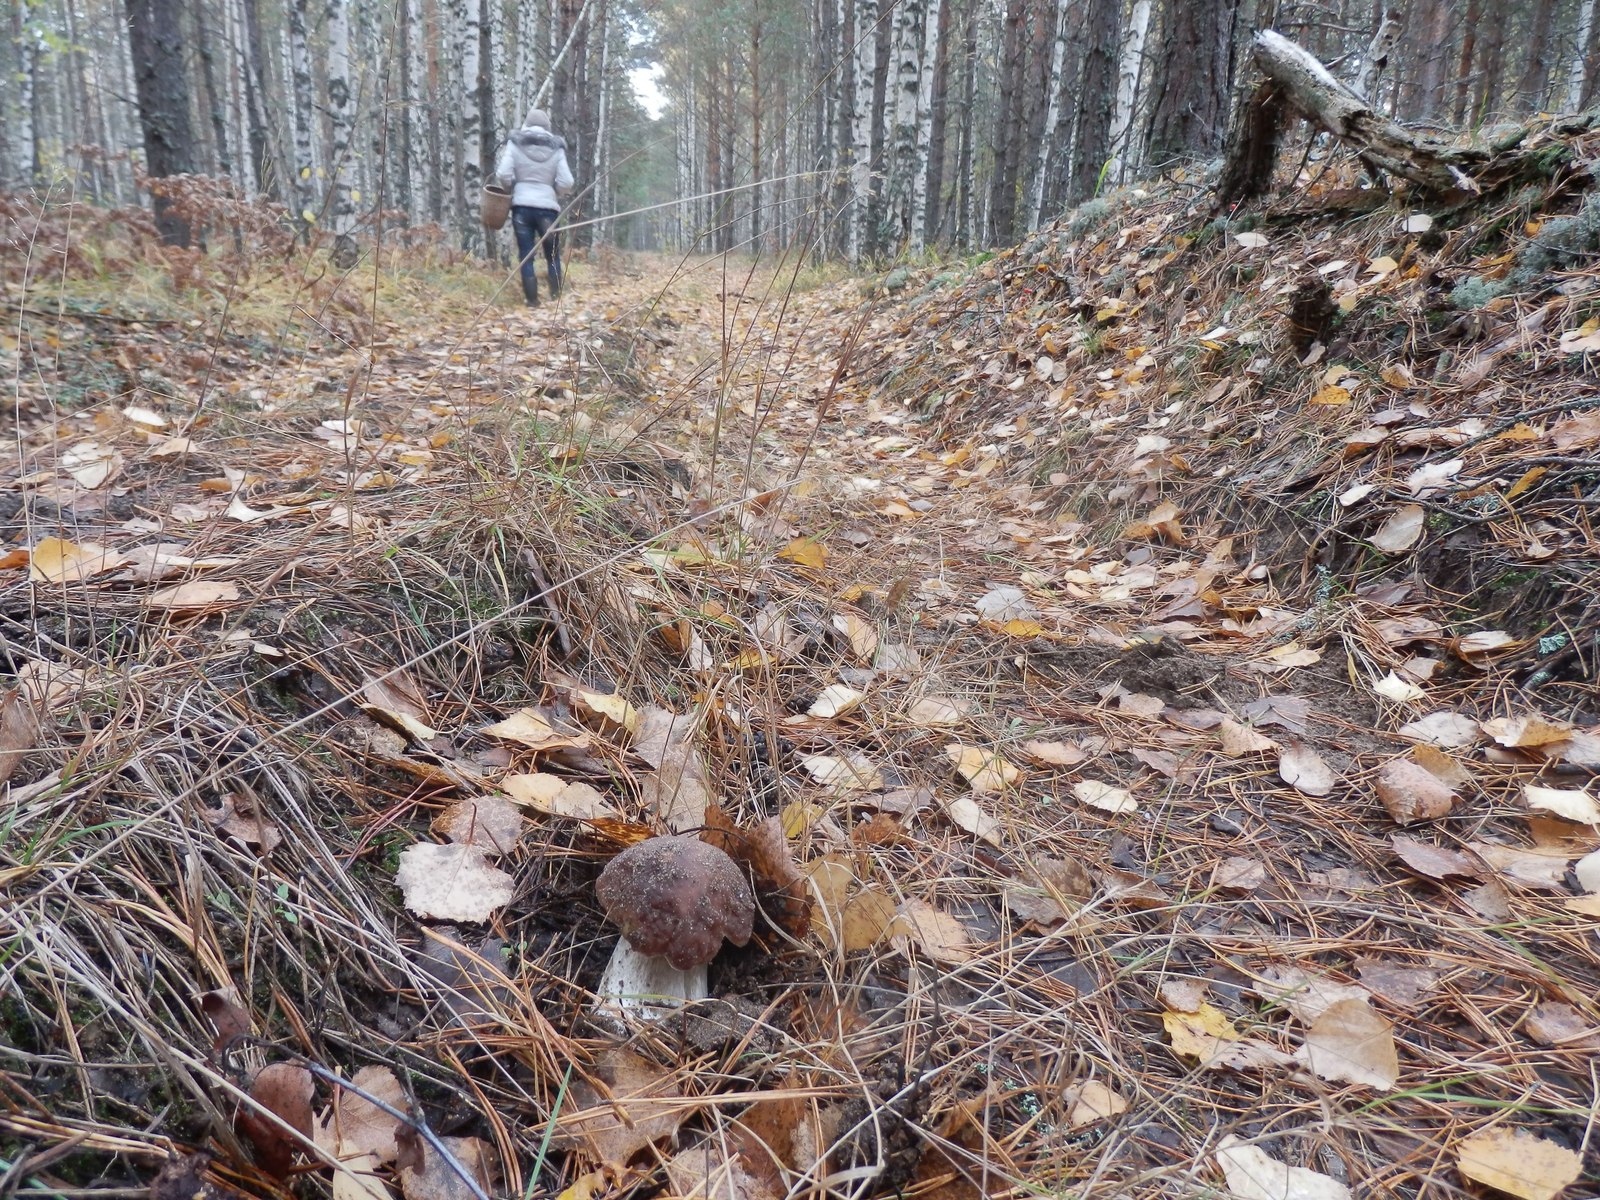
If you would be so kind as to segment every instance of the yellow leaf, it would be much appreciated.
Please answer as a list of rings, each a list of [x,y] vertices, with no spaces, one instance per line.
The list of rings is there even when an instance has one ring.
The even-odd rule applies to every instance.
[[[119,554],[95,543],[78,544],[56,537],[46,537],[33,548],[30,559],[30,581],[56,584],[77,581],[114,569],[126,560]]]
[[[616,694],[607,694],[578,690],[573,693],[573,710],[585,724],[599,732],[610,735],[620,732],[628,737],[634,736],[638,731],[640,719],[638,712],[624,697]]]
[[[1351,399],[1351,392],[1344,387],[1335,385],[1322,388],[1311,399],[1311,404],[1335,406],[1348,404]]]
[[[825,811],[818,805],[801,801],[794,801],[784,807],[781,814],[781,822],[785,837],[790,839],[797,838],[823,816]]]
[[[1524,1200],[1552,1200],[1581,1176],[1582,1164],[1580,1156],[1556,1143],[1520,1129],[1502,1127],[1464,1139],[1457,1145],[1458,1165],[1462,1176]]]
[[[1031,638],[1044,636],[1045,631],[1042,625],[1036,620],[1013,618],[999,624],[998,628],[1004,633],[1010,636],[1022,638]]]
[[[996,752],[950,743],[945,748],[946,753],[955,768],[967,781],[974,792],[989,792],[1000,791],[1020,780],[1023,772]]]
[[[1505,494],[1505,500],[1509,501],[1514,499],[1527,490],[1548,472],[1548,468],[1543,466],[1535,466],[1525,471]]]
[[[792,561],[800,565],[816,570],[822,569],[825,563],[826,556],[824,547],[817,541],[809,537],[797,537],[791,541],[778,553],[778,557]]]

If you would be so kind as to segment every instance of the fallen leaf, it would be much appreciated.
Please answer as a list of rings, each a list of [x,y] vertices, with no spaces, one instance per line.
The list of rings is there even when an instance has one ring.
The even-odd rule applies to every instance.
[[[1502,1126],[1457,1142],[1458,1169],[1466,1179],[1492,1187],[1522,1200],[1554,1200],[1567,1187],[1579,1179],[1584,1166],[1578,1154],[1554,1142],[1523,1130]]]
[[[314,1078],[304,1066],[291,1063],[273,1063],[262,1068],[251,1083],[249,1094],[252,1099],[277,1117],[304,1138],[310,1138],[313,1131],[312,1101],[314,1093]],[[241,1106],[235,1122],[236,1128],[251,1144],[255,1151],[257,1163],[268,1175],[279,1180],[287,1178],[303,1143],[270,1119],[248,1107]]]
[[[1415,684],[1402,678],[1393,671],[1391,671],[1371,686],[1376,694],[1395,703],[1416,703],[1426,698],[1426,692]]]
[[[967,719],[968,711],[966,707],[944,697],[924,696],[915,701],[907,711],[907,718],[918,726],[945,727],[958,725]]]
[[[858,893],[845,904],[840,916],[840,937],[843,951],[850,952],[864,950],[878,943],[890,928],[896,917],[895,900],[879,889],[869,886]]]
[[[1073,795],[1082,803],[1107,812],[1118,814],[1137,811],[1138,803],[1128,790],[1101,781],[1084,780],[1073,784]]]
[[[1275,966],[1263,970],[1253,989],[1260,996],[1283,1007],[1300,1023],[1309,1026],[1313,1025],[1336,1004],[1351,1000],[1366,1004],[1372,995],[1365,987],[1341,983],[1296,966]]]
[[[819,542],[809,537],[797,537],[789,542],[783,549],[778,552],[778,557],[794,562],[799,565],[819,571],[825,566],[826,556],[825,547]]]
[[[462,1177],[427,1140],[419,1137],[423,1162],[421,1169],[402,1164],[398,1172],[402,1193],[406,1200],[468,1200],[475,1194]],[[493,1196],[497,1173],[494,1169],[494,1153],[488,1143],[477,1137],[447,1137],[438,1139],[454,1159],[477,1183],[484,1193]]]
[[[994,588],[975,602],[974,609],[982,619],[999,624],[1011,621],[1036,621],[1040,615],[1037,609],[1027,600],[1024,592],[1019,588],[1007,585]]]
[[[940,801],[941,807],[953,824],[997,847],[1003,844],[1002,834],[1003,828],[999,821],[983,811],[973,796],[962,796]]]
[[[801,764],[816,782],[836,792],[879,791],[885,786],[881,769],[864,755],[858,752],[852,752],[846,755],[814,755],[803,758]]]
[[[580,690],[572,692],[572,711],[587,727],[604,736],[620,740],[630,739],[639,731],[640,715],[626,699],[619,695]]]
[[[515,805],[502,797],[486,795],[461,801],[449,806],[433,823],[434,832],[458,844],[475,847],[489,854],[505,855],[515,849],[522,834],[524,818]]]
[[[1318,1076],[1326,1080],[1361,1084],[1385,1091],[1392,1089],[1399,1077],[1398,1057],[1391,1023],[1370,1008],[1365,999],[1343,999],[1329,1006],[1313,1023],[1297,1056]]]
[[[1282,779],[1304,795],[1315,797],[1326,796],[1332,791],[1336,781],[1334,774],[1318,753],[1304,742],[1291,742],[1280,750],[1279,765],[1279,774]]]
[[[1002,885],[1002,899],[1008,909],[1023,920],[1045,925],[1057,924],[1065,920],[1093,894],[1094,884],[1089,872],[1080,864],[1068,860],[1041,858],[1029,862],[1027,870]]]
[[[1022,771],[996,751],[988,751],[951,742],[945,746],[946,755],[975,793],[999,792],[1016,783],[1022,776]]]
[[[1403,826],[1448,815],[1455,807],[1456,796],[1447,784],[1416,762],[1402,758],[1386,763],[1377,773],[1374,784],[1375,791],[1394,821]]]
[[[1231,759],[1251,754],[1273,751],[1278,748],[1276,743],[1258,732],[1251,726],[1223,717],[1218,727],[1218,735],[1221,741],[1222,753]]]
[[[1268,874],[1265,864],[1254,858],[1236,856],[1219,860],[1214,867],[1211,879],[1211,887],[1223,890],[1249,893],[1267,882]]]
[[[967,928],[954,917],[921,900],[908,899],[901,903],[889,928],[896,948],[904,952],[913,942],[936,961],[948,965],[961,965],[971,960],[975,954]]]
[[[1069,767],[1084,761],[1087,756],[1082,747],[1074,743],[1059,741],[1047,741],[1031,740],[1021,744],[1020,752],[1036,764],[1046,766]]]
[[[847,612],[833,615],[832,620],[833,627],[845,635],[858,661],[867,664],[871,664],[877,651],[879,643],[879,634],[876,626],[856,614]]]
[[[147,607],[178,613],[201,612],[225,606],[239,600],[241,593],[237,584],[230,581],[195,580],[153,591],[143,601]]]
[[[395,883],[401,889],[406,907],[420,917],[452,921],[483,922],[512,899],[514,892],[513,880],[504,872],[487,864],[482,850],[473,845],[418,843],[401,852]]]
[[[120,568],[126,561],[123,556],[98,544],[90,543],[77,544],[57,537],[48,537],[41,540],[31,551],[29,577],[35,583],[59,584],[77,581]]]
[[[545,751],[586,746],[589,740],[587,734],[559,732],[543,715],[531,708],[522,708],[504,720],[483,727],[484,734],[516,742],[533,750]]]
[[[1425,511],[1420,504],[1407,504],[1386,517],[1370,539],[1374,547],[1387,554],[1400,554],[1412,548],[1421,536],[1425,523]]]
[[[1549,788],[1530,784],[1524,787],[1524,798],[1529,808],[1550,812],[1565,820],[1577,823],[1595,825],[1600,823],[1600,804],[1586,790]]]
[[[1458,653],[1464,657],[1482,656],[1513,648],[1520,644],[1516,638],[1504,631],[1495,630],[1477,632],[1458,638],[1454,645]]]
[[[1501,746],[1518,749],[1537,748],[1566,741],[1573,732],[1571,725],[1549,721],[1536,715],[1509,718],[1497,718],[1480,723],[1482,730]]]
[[[1531,1038],[1542,1045],[1553,1046],[1583,1042],[1592,1050],[1597,1031],[1595,1025],[1585,1018],[1584,1014],[1572,1005],[1553,1001],[1537,1004],[1529,1014],[1524,1027]]]
[[[1475,841],[1467,843],[1467,848],[1477,854],[1499,874],[1514,881],[1538,890],[1556,890],[1563,887],[1568,865],[1573,856],[1562,851],[1529,850],[1496,843]]]
[[[824,719],[831,719],[846,715],[860,706],[865,697],[863,693],[843,683],[836,683],[823,688],[807,711],[809,715]]]
[[[1099,1081],[1091,1080],[1063,1091],[1062,1099],[1068,1106],[1067,1122],[1070,1129],[1079,1129],[1127,1112],[1130,1102]]]
[[[1404,835],[1391,836],[1391,845],[1398,857],[1411,869],[1424,876],[1441,880],[1452,876],[1477,877],[1483,874],[1482,868],[1476,860],[1460,852],[1432,845]]]
[[[1225,1015],[1213,1005],[1204,1002],[1193,1012],[1167,1011],[1162,1014],[1162,1020],[1175,1054],[1196,1059],[1202,1067],[1214,1069],[1255,1070],[1281,1067],[1293,1061],[1292,1057],[1261,1041],[1242,1037]]]
[[[640,786],[640,800],[655,819],[677,834],[690,831],[701,826],[705,810],[715,799],[704,757],[696,746],[687,741],[672,743],[664,753],[659,769],[646,777]]]
[[[1348,1187],[1327,1175],[1307,1168],[1292,1166],[1273,1158],[1258,1146],[1245,1144],[1231,1134],[1220,1139],[1214,1157],[1223,1174],[1228,1190],[1236,1200],[1350,1200],[1352,1193]]]
[[[602,1052],[584,1076],[575,1077],[569,1093],[569,1104],[558,1119],[552,1141],[565,1149],[581,1149],[589,1161],[619,1168],[639,1150],[655,1141],[672,1136],[693,1110],[682,1102],[676,1076],[630,1050],[618,1048]]]
[[[777,1200],[777,1196],[749,1167],[744,1157],[730,1146],[726,1138],[712,1136],[684,1149],[666,1160],[664,1167],[670,1195],[683,1200]]]
[[[1399,733],[1403,736],[1446,748],[1463,748],[1475,744],[1480,736],[1478,723],[1465,715],[1448,710],[1431,713],[1401,726]]]
[[[39,747],[41,730],[32,702],[21,688],[11,688],[0,697],[0,783],[8,780],[29,754]]]
[[[353,1090],[339,1087],[331,1104],[319,1117],[314,1133],[316,1144],[335,1158],[343,1161],[369,1155],[379,1164],[392,1163],[398,1155],[397,1135],[401,1125],[399,1120]],[[407,1111],[408,1103],[405,1093],[392,1070],[384,1066],[368,1066],[360,1069],[350,1080],[354,1086],[399,1111]]]
[[[235,839],[240,843],[256,847],[264,854],[270,853],[283,841],[282,831],[261,812],[255,801],[243,793],[229,792],[222,794],[218,808],[202,810],[209,823],[220,832]]]

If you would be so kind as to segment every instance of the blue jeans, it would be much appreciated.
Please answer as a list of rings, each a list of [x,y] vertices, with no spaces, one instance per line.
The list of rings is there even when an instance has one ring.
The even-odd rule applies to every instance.
[[[557,210],[518,205],[512,208],[512,221],[519,253],[521,279],[526,302],[530,305],[537,305],[539,299],[536,272],[536,254],[541,245],[546,262],[551,299],[559,299],[561,287],[561,269],[559,251],[559,236],[552,228],[560,215]]]

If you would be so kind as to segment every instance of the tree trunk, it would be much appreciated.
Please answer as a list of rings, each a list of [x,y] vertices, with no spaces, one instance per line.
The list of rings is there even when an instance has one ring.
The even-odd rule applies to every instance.
[[[1580,0],[1575,41],[1575,52],[1569,69],[1565,107],[1571,111],[1578,111],[1584,106],[1589,77],[1595,70],[1592,44],[1595,32],[1597,0]]]
[[[193,141],[179,0],[125,0],[140,120],[149,176],[157,178],[193,172]],[[191,237],[188,222],[176,213],[162,196],[154,197],[155,220],[165,242],[186,247]]]
[[[1552,39],[1555,8],[1555,0],[1538,0],[1530,16],[1528,51],[1523,72],[1517,86],[1519,103],[1522,111],[1538,111],[1543,105],[1548,85],[1550,68],[1550,43]]]
[[[219,87],[210,27],[213,22],[202,0],[193,10],[194,41],[201,72],[206,112],[209,119],[212,141],[212,153],[215,173],[232,177],[233,171],[227,128],[225,98]]]
[[[1118,182],[1124,181],[1130,167],[1139,160],[1135,131],[1135,110],[1144,58],[1144,49],[1152,8],[1151,0],[1135,0],[1130,9],[1128,25],[1124,32],[1118,70],[1116,106],[1111,133],[1112,156],[1109,177]],[[1221,85],[1226,91],[1226,77]]]
[[[751,168],[750,211],[751,215],[750,248],[752,253],[760,254],[763,231],[763,207],[764,149],[762,143],[763,107],[764,102],[762,72],[762,22],[758,7],[751,21],[749,47],[749,72],[751,91],[749,110],[751,129]]]
[[[1007,0],[994,139],[995,163],[990,194],[989,244],[1010,244],[1014,239],[1018,184],[1018,167],[1023,137],[1022,124],[1027,41],[1025,34],[1026,0]]]
[[[852,209],[847,250],[850,261],[858,264],[871,245],[870,229],[872,185],[872,160],[873,87],[876,70],[877,26],[877,0],[855,0],[854,82],[851,109],[851,173]]]
[[[890,71],[892,86],[885,105],[890,111],[890,136],[887,140],[886,163],[887,185],[885,222],[891,251],[906,244],[910,233],[917,140],[917,111],[921,77],[926,11],[922,0],[899,0],[895,15]]]
[[[310,65],[306,18],[307,0],[292,0],[288,6],[288,37],[294,106],[294,189],[298,218],[307,237],[318,217],[316,206],[316,181],[319,160],[316,149],[319,140],[313,136],[313,83]]]
[[[922,219],[927,238],[941,240],[946,206],[944,198],[950,64],[951,23],[954,0],[945,0],[938,7],[938,18],[931,26],[936,43],[933,59],[933,77],[930,104],[928,166],[926,177],[927,201]]]
[[[966,0],[966,16],[963,40],[963,78],[957,173],[958,190],[956,243],[964,247],[973,246],[977,234],[975,162],[973,143],[975,126],[977,49],[978,45],[978,0]]]
[[[1094,196],[1110,156],[1110,137],[1116,81],[1116,59],[1120,5],[1119,0],[1088,0],[1085,19],[1086,47],[1080,89],[1080,104],[1074,141],[1073,166],[1069,185],[1068,202],[1075,204]]]
[[[1171,8],[1158,64],[1153,75],[1155,94],[1152,102],[1146,159],[1154,167],[1182,159],[1210,155],[1222,145],[1228,122],[1241,0],[1198,0]]]
[[[1047,136],[1040,147],[1039,163],[1030,190],[1026,219],[1029,229],[1037,228],[1041,222],[1047,181],[1050,177],[1053,159],[1063,148],[1056,144],[1055,132],[1060,120],[1061,98],[1067,49],[1071,33],[1069,22],[1072,0],[1055,0],[1054,26],[1049,65],[1045,83],[1046,105],[1043,127]]]
[[[1468,0],[1461,44],[1457,62],[1452,113],[1452,122],[1459,127],[1466,123],[1468,102],[1470,94],[1470,78],[1478,27],[1482,17],[1482,0]]]

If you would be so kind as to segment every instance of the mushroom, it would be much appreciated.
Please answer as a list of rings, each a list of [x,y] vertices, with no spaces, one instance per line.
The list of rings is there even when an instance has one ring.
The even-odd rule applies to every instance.
[[[609,862],[597,880],[596,893],[608,917],[624,933],[596,989],[603,1003],[648,1019],[661,1015],[660,1010],[708,996],[706,965],[717,955],[724,940],[743,947],[751,937],[755,903],[751,889],[741,870],[725,852],[689,835],[653,837],[629,847]]]

